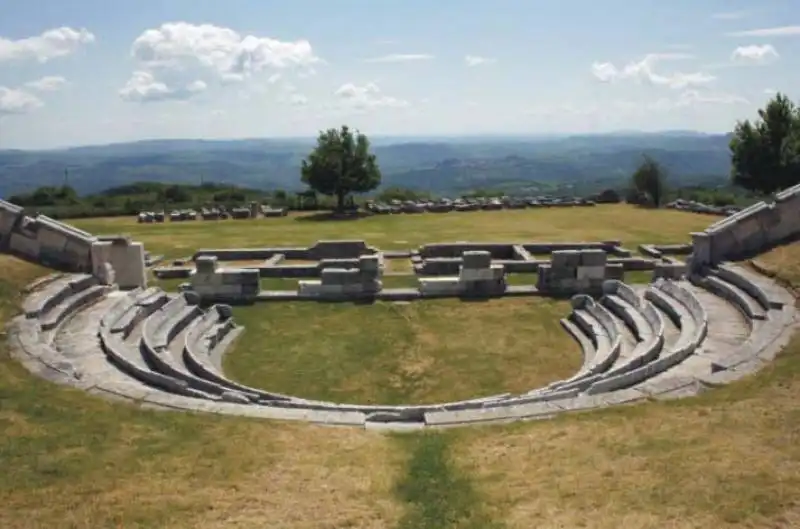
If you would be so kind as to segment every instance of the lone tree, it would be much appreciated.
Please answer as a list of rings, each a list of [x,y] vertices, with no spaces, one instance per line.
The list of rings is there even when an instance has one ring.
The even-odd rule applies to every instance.
[[[367,137],[357,131],[353,132],[345,125],[338,129],[330,129],[320,133],[315,148],[302,163],[302,182],[318,193],[337,197],[337,211],[342,211],[345,207],[346,199],[354,193],[363,193],[375,189],[381,182],[381,173],[374,155],[370,153],[370,144]]]
[[[754,123],[747,120],[737,123],[730,144],[732,156],[732,168],[731,175],[733,183],[751,191],[769,193],[800,183],[800,109],[783,94],[779,93],[768,102],[765,108],[758,111],[759,117]]]
[[[646,196],[650,203],[657,208],[661,206],[663,201],[666,189],[666,172],[658,162],[649,156],[645,155],[643,160],[632,176],[631,180],[632,188],[637,191],[640,195]]]

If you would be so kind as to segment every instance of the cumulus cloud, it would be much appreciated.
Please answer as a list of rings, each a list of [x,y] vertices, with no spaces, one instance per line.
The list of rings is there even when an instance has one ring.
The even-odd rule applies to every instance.
[[[25,114],[42,107],[44,104],[38,97],[26,91],[0,86],[0,116],[18,114]]]
[[[728,36],[735,37],[772,37],[795,36],[800,35],[800,25],[794,25],[790,26],[783,26],[779,27],[763,28],[741,31],[727,33]]]
[[[242,79],[269,68],[281,69],[296,66],[310,66],[320,61],[307,40],[283,41],[267,37],[244,36],[231,29],[208,24],[196,25],[184,22],[165,23],[158,28],[148,29],[135,39],[131,51],[134,58],[143,66],[149,69],[165,68],[180,69],[199,67],[209,70],[223,78]]]
[[[159,27],[146,30],[135,39],[131,47],[131,55],[138,63],[138,70],[120,93],[124,99],[140,102],[169,99],[184,99],[205,90],[207,81],[225,84],[242,82],[260,73],[273,71],[267,83],[273,84],[282,78],[280,71],[295,68],[311,72],[313,65],[321,62],[308,40],[282,41],[274,38],[240,34],[233,29],[207,24],[196,25],[185,22],[164,23]],[[146,98],[139,94],[153,94]],[[198,79],[188,84],[188,79]]]
[[[471,55],[466,55],[464,59],[466,65],[470,67],[474,67],[482,65],[494,63],[496,59],[486,57]]]
[[[731,60],[736,63],[745,64],[764,64],[773,62],[779,58],[779,54],[773,46],[768,43],[763,45],[750,45],[737,47],[731,54]]]
[[[432,60],[435,56],[428,54],[391,54],[365,60],[365,62],[372,63],[385,63],[408,62]]]
[[[205,82],[201,80],[196,80],[183,86],[175,88],[171,87],[164,83],[157,80],[150,72],[142,71],[138,71],[133,74],[124,87],[120,90],[119,95],[123,100],[133,102],[152,102],[174,100],[186,100],[206,90],[207,86]]]
[[[642,60],[631,62],[621,68],[609,62],[596,62],[592,64],[591,69],[593,76],[602,82],[608,83],[626,80],[631,80],[637,82],[644,82],[660,86],[664,86],[675,89],[682,89],[693,86],[705,85],[714,81],[716,77],[703,72],[695,72],[691,73],[675,72],[669,75],[657,73],[654,68],[659,62],[686,59],[690,59],[690,55],[679,53],[665,53],[661,54],[648,54]]]
[[[74,53],[84,45],[95,42],[95,36],[86,29],[74,29],[67,26],[48,30],[39,35],[16,40],[12,40],[0,37],[0,62],[19,60],[35,60],[42,63]]]
[[[67,85],[67,81],[64,77],[58,76],[46,76],[37,80],[26,83],[25,86],[34,90],[42,92],[51,92],[60,90]]]
[[[393,97],[384,95],[379,87],[373,83],[368,83],[361,86],[350,83],[346,83],[336,90],[335,94],[343,102],[351,107],[364,110],[384,107],[395,108],[405,107],[410,104],[406,101]]]

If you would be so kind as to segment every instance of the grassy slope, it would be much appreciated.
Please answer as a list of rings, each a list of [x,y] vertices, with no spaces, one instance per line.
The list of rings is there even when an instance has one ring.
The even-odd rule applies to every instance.
[[[63,527],[395,527],[410,528],[481,527],[690,528],[711,526],[788,528],[800,526],[800,447],[800,419],[795,404],[800,385],[800,336],[775,364],[756,377],[697,398],[565,417],[553,421],[415,435],[385,437],[355,430],[314,427],[213,416],[151,412],[109,402],[32,378],[0,348],[0,489],[0,528]],[[581,237],[578,225],[557,209],[526,229],[486,217],[503,238],[591,239],[621,236],[624,240],[683,241],[687,232],[709,221],[688,214],[660,215],[650,222],[636,210],[611,209],[602,222],[614,222],[614,230],[594,222]],[[0,256],[0,320],[13,313],[18,289],[42,271]],[[800,244],[763,256],[764,263],[800,286]],[[360,233],[362,224],[342,223],[315,238],[310,230],[302,242],[335,234],[364,237],[376,244],[381,238]],[[492,236],[484,224],[467,223],[459,229],[468,236],[472,225],[485,238]],[[413,236],[427,241],[444,240],[434,231]],[[400,228],[385,229],[381,237],[395,237]],[[263,243],[291,242],[279,234]],[[238,242],[226,238],[220,245],[233,246]]]

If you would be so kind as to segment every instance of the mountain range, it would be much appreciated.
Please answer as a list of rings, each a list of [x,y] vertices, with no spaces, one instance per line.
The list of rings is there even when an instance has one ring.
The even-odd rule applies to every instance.
[[[724,183],[730,171],[729,135],[673,131],[658,133],[621,132],[608,134],[548,137],[372,138],[373,149],[383,173],[382,187],[394,186],[443,193],[480,188],[509,189],[530,186],[567,187],[602,187],[627,179],[646,153],[663,164],[673,185]],[[189,140],[156,140],[42,151],[0,150],[0,196],[24,193],[44,185],[60,185],[66,182],[82,194],[97,193],[109,188],[140,181],[153,181],[196,184],[211,181],[262,189],[302,190],[299,180],[300,163],[314,145],[314,139],[293,139]]]

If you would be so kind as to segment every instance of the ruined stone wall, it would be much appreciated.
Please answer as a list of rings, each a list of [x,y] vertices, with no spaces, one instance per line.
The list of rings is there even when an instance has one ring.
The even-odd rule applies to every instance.
[[[146,285],[144,257],[144,249],[141,243],[131,243],[128,239],[102,240],[87,232],[40,214],[28,216],[22,208],[6,201],[0,200],[0,250],[57,270],[78,273],[91,273],[100,279],[103,284],[118,284],[123,288],[133,288]]]
[[[702,232],[692,233],[693,245],[693,253],[690,261],[692,270],[698,270],[708,266],[714,266],[723,261],[736,259],[759,253],[779,243],[800,235],[800,184],[774,195],[774,200],[759,202],[733,215],[715,223]]]

